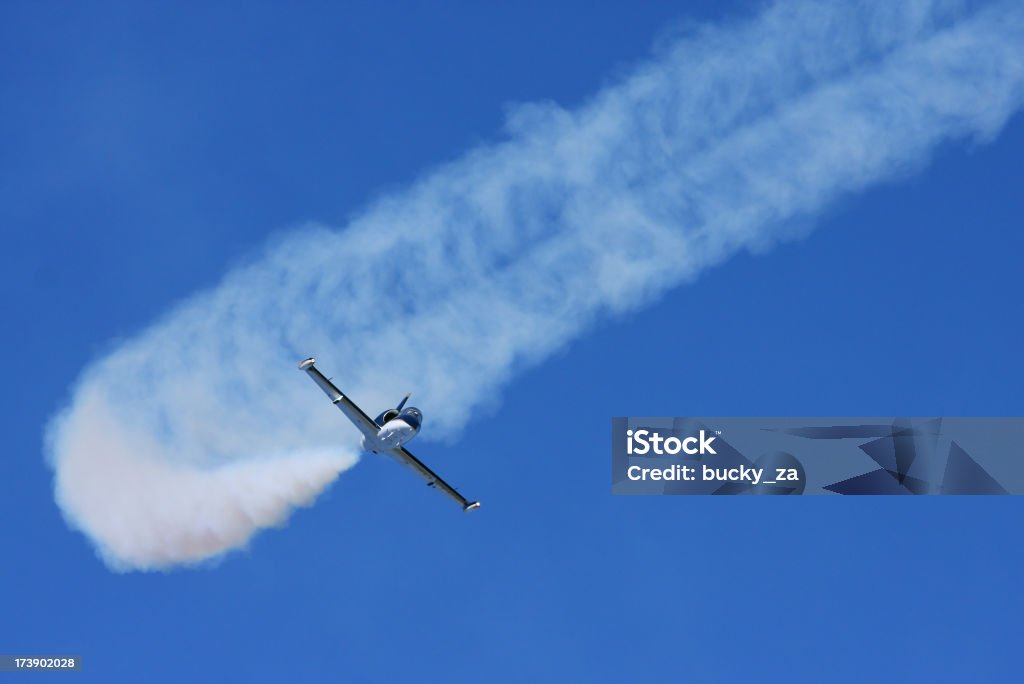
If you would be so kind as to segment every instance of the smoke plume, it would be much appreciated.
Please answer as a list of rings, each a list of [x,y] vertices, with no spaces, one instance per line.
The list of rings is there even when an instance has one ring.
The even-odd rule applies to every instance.
[[[640,306],[742,249],[763,250],[840,197],[920,167],[937,145],[953,140],[989,141],[1024,101],[1024,5],[1010,1],[975,5],[923,2],[779,3],[747,22],[697,29],[662,44],[654,56],[574,110],[546,102],[515,107],[501,141],[476,149],[373,204],[341,230],[312,224],[280,238],[254,259],[226,274],[220,285],[189,299],[85,369],[68,403],[48,424],[47,441],[57,501],[70,524],[89,536],[112,569],[153,569],[197,562],[244,544],[258,529],[280,524],[356,461],[356,435],[294,364],[312,353],[367,410],[390,405],[409,388],[427,409],[431,434],[454,435],[487,395],[525,365],[536,363],[600,318]]]

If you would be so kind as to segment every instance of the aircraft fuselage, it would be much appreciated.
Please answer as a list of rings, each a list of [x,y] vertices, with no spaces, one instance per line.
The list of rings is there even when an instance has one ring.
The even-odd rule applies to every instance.
[[[367,435],[362,438],[362,449],[374,452],[400,447],[410,441],[418,433],[418,426],[414,426],[401,417],[397,417],[386,422],[374,436]]]
[[[380,427],[375,435],[364,435],[362,442],[362,449],[373,452],[384,451],[400,447],[410,441],[418,432],[422,423],[422,413],[414,407],[401,408],[406,403],[404,399],[399,408],[386,410],[375,421]]]

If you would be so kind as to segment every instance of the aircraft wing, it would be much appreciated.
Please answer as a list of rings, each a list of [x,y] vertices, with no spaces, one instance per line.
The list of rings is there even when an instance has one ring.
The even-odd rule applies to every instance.
[[[373,419],[368,416],[315,367],[313,359],[308,359],[301,363],[299,367],[307,372],[312,379],[324,392],[332,402],[364,435],[375,436],[380,428]]]
[[[481,506],[478,501],[470,502],[455,489],[436,474],[404,447],[398,447],[387,452],[402,463],[410,467],[426,480],[428,486],[434,487],[453,499],[461,505],[464,511],[469,511]]]

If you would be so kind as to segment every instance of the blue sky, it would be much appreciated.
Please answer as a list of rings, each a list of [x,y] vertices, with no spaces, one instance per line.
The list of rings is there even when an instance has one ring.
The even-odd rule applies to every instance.
[[[87,681],[206,679],[234,673],[251,680],[674,680],[1016,680],[1022,673],[1014,654],[1023,604],[1016,586],[1023,554],[1013,535],[1021,504],[1015,499],[844,500],[821,497],[793,500],[611,497],[608,476],[609,418],[618,415],[1021,415],[1022,406],[1020,175],[1024,122],[1018,113],[990,143],[956,140],[931,147],[927,162],[836,201],[803,221],[813,232],[760,254],[740,253],[642,308],[603,318],[543,361],[517,373],[456,437],[414,443],[416,454],[485,505],[466,517],[391,463],[367,459],[343,474],[316,503],[213,566],[165,573],[111,573],[82,534],[69,530],[53,500],[53,477],[43,458],[42,432],[84,367],[258,250],[268,239],[310,219],[340,226],[375,197],[400,190],[432,168],[499,138],[509,103],[549,100],[571,109],[643,60],[680,25],[750,16],[752,5],[735,4],[535,3],[503,8],[454,3],[444,12],[411,6],[305,4],[297,10],[228,4],[183,12],[178,6],[102,3],[73,9],[39,3],[2,9],[0,39],[7,68],[0,78],[0,122],[7,133],[0,169],[8,400],[4,418],[12,449],[0,467],[6,553],[0,568],[0,652],[75,652],[85,657]],[[423,403],[426,439],[437,408]]]

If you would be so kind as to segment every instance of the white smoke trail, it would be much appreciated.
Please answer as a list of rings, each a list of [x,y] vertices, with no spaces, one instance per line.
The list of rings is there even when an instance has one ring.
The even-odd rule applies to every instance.
[[[406,388],[416,391],[433,435],[453,433],[518,366],[537,362],[601,316],[634,308],[743,248],[760,249],[783,236],[785,222],[813,215],[834,199],[922,164],[935,146],[949,139],[991,139],[1024,101],[1024,4],[996,2],[976,11],[948,1],[907,3],[784,3],[743,25],[704,29],[667,46],[656,57],[573,112],[549,103],[521,106],[511,115],[507,141],[476,150],[374,205],[341,232],[312,226],[279,239],[256,261],[230,272],[219,286],[190,300],[86,370],[66,408],[47,427],[57,500],[70,523],[92,538],[111,567],[149,569],[194,562],[242,544],[259,528],[279,523],[354,462],[353,435],[294,364],[312,352],[367,409],[391,405]]]

